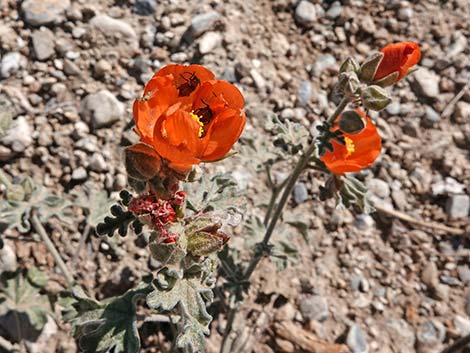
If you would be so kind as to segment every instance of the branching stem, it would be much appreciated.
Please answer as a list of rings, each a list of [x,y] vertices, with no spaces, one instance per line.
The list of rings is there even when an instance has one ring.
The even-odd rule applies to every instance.
[[[316,141],[314,140],[307,148],[297,163],[292,173],[280,187],[274,188],[264,222],[267,227],[263,240],[259,243],[259,247],[263,251],[255,251],[255,254],[242,277],[242,283],[246,283],[253,273],[263,257],[267,255],[265,249],[269,249],[270,240],[277,223],[296,183],[301,174],[310,161],[311,157],[316,149]],[[227,338],[231,331],[235,317],[242,302],[238,302],[230,308],[228,315],[228,320],[221,346],[220,353],[227,353]],[[327,119],[327,123],[331,125],[343,111],[349,103],[349,99],[345,97],[340,102],[331,116]],[[282,195],[276,206],[275,202],[282,190]],[[235,292],[232,292],[231,297],[235,298]]]

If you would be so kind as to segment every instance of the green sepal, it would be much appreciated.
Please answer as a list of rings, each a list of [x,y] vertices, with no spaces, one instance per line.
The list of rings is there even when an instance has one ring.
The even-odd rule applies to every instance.
[[[384,54],[380,52],[376,52],[378,53],[373,54],[366,59],[361,66],[359,74],[359,79],[364,82],[368,83],[372,81],[373,81],[374,77],[381,62],[384,56]]]

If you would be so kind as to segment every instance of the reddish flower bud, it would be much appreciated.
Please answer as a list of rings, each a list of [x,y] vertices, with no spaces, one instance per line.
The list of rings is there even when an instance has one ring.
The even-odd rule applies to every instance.
[[[398,76],[396,80],[397,81],[404,77],[408,73],[410,69],[418,63],[421,57],[421,52],[417,43],[411,42],[401,42],[388,45],[381,50],[384,55],[380,63],[374,76],[374,81],[380,80],[398,71]]]

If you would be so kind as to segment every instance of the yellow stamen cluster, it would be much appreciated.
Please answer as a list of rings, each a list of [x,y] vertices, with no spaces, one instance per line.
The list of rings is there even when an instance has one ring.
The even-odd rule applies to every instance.
[[[349,157],[355,150],[355,146],[353,140],[347,137],[344,137],[347,152],[346,157]]]
[[[199,137],[203,137],[202,136],[204,133],[204,127],[203,129],[204,124],[200,121],[200,117],[192,112],[190,114],[191,118],[199,124],[198,138]]]

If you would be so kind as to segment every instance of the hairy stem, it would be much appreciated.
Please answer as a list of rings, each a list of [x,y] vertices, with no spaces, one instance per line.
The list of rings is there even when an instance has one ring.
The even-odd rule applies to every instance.
[[[249,279],[261,260],[266,255],[269,248],[269,242],[277,223],[281,216],[283,210],[299,177],[309,162],[316,148],[316,141],[314,140],[308,147],[297,163],[292,173],[280,187],[273,189],[273,194],[268,209],[268,213],[265,222],[267,226],[266,232],[262,241],[259,245],[261,251],[256,251],[244,274],[243,274],[241,283],[246,283]],[[231,306],[228,315],[228,320],[230,320],[230,325],[227,324],[224,334],[220,352],[226,353],[226,348],[227,338],[232,328],[237,313],[241,303],[238,301],[237,305]],[[349,103],[349,99],[345,97],[340,102],[335,110],[327,120],[330,126],[343,111]],[[274,205],[278,195],[282,190],[282,195],[277,205]],[[274,212],[271,218],[270,215],[274,208]],[[235,293],[232,293],[232,298],[235,298]]]
[[[61,257],[55,246],[47,234],[47,233],[37,216],[35,210],[33,210],[31,218],[31,223],[33,227],[40,236],[43,242],[47,248],[54,258],[55,261],[62,272],[66,280],[70,289],[74,282],[74,280],[67,267]]]

